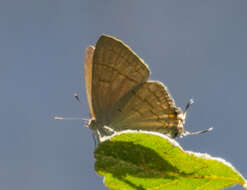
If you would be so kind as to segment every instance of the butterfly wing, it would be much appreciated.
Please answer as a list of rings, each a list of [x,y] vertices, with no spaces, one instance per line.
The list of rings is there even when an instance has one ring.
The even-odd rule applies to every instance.
[[[143,130],[154,131],[159,132],[165,134],[171,134],[171,136],[176,136],[175,133],[177,129],[178,125],[181,125],[181,119],[177,116],[182,113],[180,109],[176,107],[174,101],[170,95],[167,89],[161,82],[155,81],[149,81],[141,84],[134,88],[128,93],[115,105],[114,110],[112,114],[112,121],[109,125],[112,129],[116,130],[131,129],[138,129]]]
[[[92,105],[92,72],[93,60],[93,56],[95,48],[92,46],[88,46],[90,47],[86,48],[84,60],[84,65],[85,81],[85,85],[87,97],[89,107],[92,119],[95,119],[95,116],[94,111]]]
[[[87,93],[90,97],[90,101],[92,105],[92,109],[98,121],[106,122],[111,120],[112,116],[111,117],[112,110],[115,104],[127,93],[134,87],[148,80],[149,75],[149,71],[148,67],[143,60],[138,57],[129,47],[119,40],[110,36],[102,35],[97,42],[95,50],[93,56],[93,60],[91,66],[90,72],[92,76],[88,74],[86,83],[88,93]]]

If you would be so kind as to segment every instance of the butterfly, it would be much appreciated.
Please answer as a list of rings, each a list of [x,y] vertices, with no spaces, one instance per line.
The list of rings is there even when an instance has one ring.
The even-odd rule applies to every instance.
[[[200,134],[211,130],[209,129],[192,133],[184,130],[183,125],[185,124],[186,112],[192,101],[189,102],[183,112],[177,107],[166,86],[162,83],[158,81],[152,81],[148,80],[150,73],[148,65],[131,50],[128,46],[118,39],[108,35],[102,35],[98,40],[95,47],[93,45],[86,48],[84,60],[85,82],[86,91],[91,117],[88,127],[94,131],[98,139],[104,136],[110,135],[114,131],[121,131],[129,129],[136,130],[155,131],[169,136],[173,138],[184,136],[190,134]]]

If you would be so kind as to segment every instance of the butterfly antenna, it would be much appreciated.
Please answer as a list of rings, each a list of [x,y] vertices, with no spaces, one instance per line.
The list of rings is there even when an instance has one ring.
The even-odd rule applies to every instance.
[[[193,98],[192,100],[191,98],[185,107],[184,111],[183,112],[183,113],[186,117],[187,111],[189,108],[194,102]]]
[[[88,122],[89,124],[90,119],[84,118],[70,117],[60,117],[56,116],[55,115],[54,120],[80,120],[86,123],[83,125],[86,127],[88,127]],[[77,101],[81,104],[81,103],[78,93],[74,93],[74,96]]]
[[[54,120],[78,120],[87,121],[88,123],[89,119],[84,118],[80,118],[68,117],[60,117],[56,116],[55,115]]]
[[[78,93],[74,93],[74,96],[77,101],[81,104],[82,104],[79,97]]]
[[[213,127],[211,127],[209,128],[204,130],[193,132],[186,131],[184,135],[184,136],[191,135],[198,135],[209,132],[213,130]]]
[[[185,131],[183,135],[183,136],[192,135],[198,135],[209,132],[213,130],[213,127],[211,127],[209,128],[204,130],[193,132]],[[191,98],[185,107],[184,111],[183,112],[184,116],[186,116],[187,112],[187,111],[189,108],[194,102],[193,98],[192,100]]]

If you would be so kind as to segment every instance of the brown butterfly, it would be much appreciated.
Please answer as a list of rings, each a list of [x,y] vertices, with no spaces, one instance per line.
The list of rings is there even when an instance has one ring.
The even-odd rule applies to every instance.
[[[192,133],[184,130],[183,126],[185,122],[186,112],[192,101],[188,103],[183,113],[180,108],[176,107],[174,101],[165,85],[158,81],[149,81],[150,70],[143,60],[136,55],[128,46],[121,41],[109,35],[102,35],[97,42],[96,47],[90,46],[86,49],[84,62],[85,76],[85,83],[87,96],[91,117],[88,127],[93,130],[98,138],[112,134],[112,131],[122,131],[127,129],[153,131],[168,135],[173,138],[193,134],[200,134],[211,130],[212,128],[205,130]]]

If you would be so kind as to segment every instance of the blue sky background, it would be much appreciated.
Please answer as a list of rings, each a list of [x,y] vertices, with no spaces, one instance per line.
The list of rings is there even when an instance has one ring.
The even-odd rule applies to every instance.
[[[110,34],[117,37],[126,43],[141,57],[146,61],[152,71],[151,79],[163,81],[168,87],[178,106],[184,107],[191,97],[195,99],[195,103],[189,111],[185,128],[191,131],[199,130],[214,126],[214,131],[205,135],[191,136],[178,140],[184,149],[208,153],[214,156],[222,157],[233,164],[243,175],[247,178],[247,165],[246,139],[247,127],[246,121],[247,73],[247,10],[247,1],[243,0],[185,0],[161,0],[157,1],[139,0],[127,0],[123,1],[107,0],[98,1],[94,0],[41,0],[1,0],[0,5],[0,119],[0,189],[7,190],[85,190],[90,189],[105,190],[102,180],[94,171],[94,160],[93,156],[94,144],[90,131],[86,129],[80,121],[53,121],[53,115],[66,116],[89,117],[89,111],[87,105],[84,86],[83,69],[83,58],[84,50],[89,44],[94,44],[102,33]],[[78,104],[73,97],[73,92],[79,92],[83,105]],[[230,189],[234,190],[242,189],[238,186]]]

